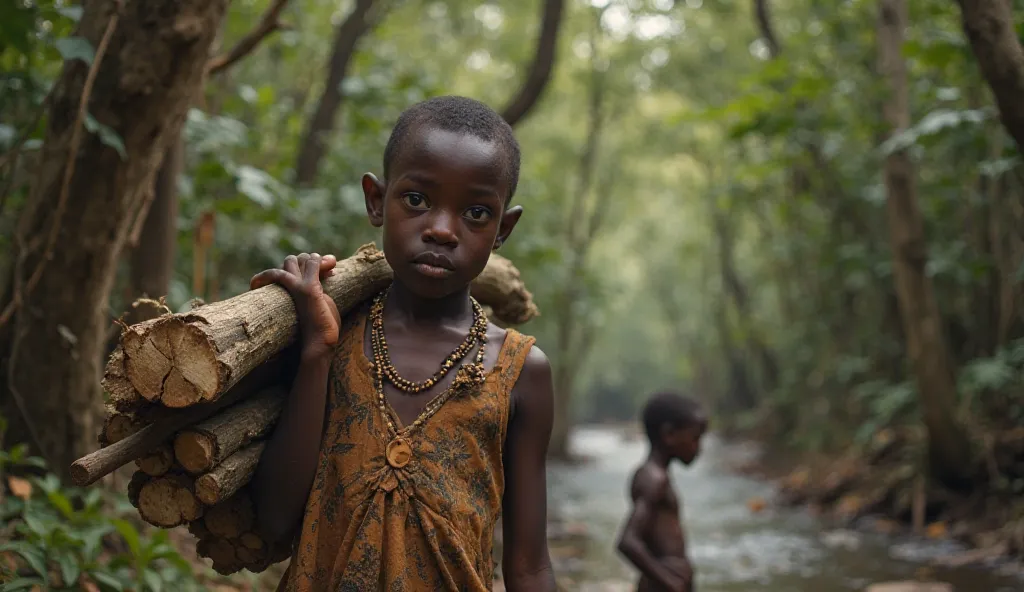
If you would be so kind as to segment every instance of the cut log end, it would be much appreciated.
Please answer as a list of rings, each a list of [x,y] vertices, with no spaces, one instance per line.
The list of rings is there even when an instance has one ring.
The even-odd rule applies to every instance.
[[[188,479],[179,475],[166,475],[161,477],[150,480],[142,486],[138,499],[138,507],[141,517],[147,522],[155,526],[166,528],[171,528],[192,520],[196,520],[203,515],[203,506],[193,494]]]
[[[169,316],[131,326],[122,339],[125,375],[141,396],[150,401],[158,401],[168,407],[177,408],[189,406],[216,397],[223,385],[220,365],[217,359],[215,347],[200,327],[188,323],[179,317]]]
[[[174,456],[184,469],[192,473],[202,473],[213,467],[216,450],[215,443],[209,435],[192,431],[186,431],[179,434],[174,440]]]
[[[243,493],[234,496],[222,503],[207,509],[204,515],[204,523],[209,532],[215,536],[227,539],[235,539],[252,530],[255,524],[255,513],[251,499],[248,494]]]
[[[138,431],[142,426],[142,422],[130,415],[115,412],[109,414],[105,420],[103,430],[100,435],[99,439],[102,446],[108,446],[124,439]]]
[[[174,454],[169,444],[164,444],[151,453],[136,460],[137,465],[141,471],[151,476],[158,477],[163,475],[170,471],[174,463]]]
[[[211,560],[213,569],[219,574],[224,575],[229,575],[238,571],[243,568],[242,562],[238,558],[235,550],[235,546],[232,542],[222,538],[210,538],[208,539],[201,539],[197,545],[197,554],[201,557],[207,558]]]

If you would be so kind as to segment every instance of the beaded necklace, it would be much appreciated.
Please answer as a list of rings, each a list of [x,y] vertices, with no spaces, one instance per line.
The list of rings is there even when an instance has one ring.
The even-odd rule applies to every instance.
[[[482,308],[476,300],[471,297],[473,312],[473,323],[465,339],[445,360],[433,376],[421,382],[413,382],[401,377],[391,361],[388,351],[383,324],[383,308],[389,290],[385,290],[376,297],[370,311],[374,380],[379,409],[386,424],[390,441],[386,448],[386,458],[391,467],[402,468],[411,460],[412,450],[406,436],[435,414],[452,395],[466,388],[483,382],[485,378],[483,362],[486,346],[488,320]],[[385,379],[402,393],[410,395],[425,391],[440,382],[474,347],[478,347],[473,362],[460,365],[450,386],[432,399],[413,423],[398,430],[388,409],[384,388]]]

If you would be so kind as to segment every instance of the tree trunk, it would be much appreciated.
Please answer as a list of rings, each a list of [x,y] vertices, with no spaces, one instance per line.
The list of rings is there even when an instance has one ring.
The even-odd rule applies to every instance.
[[[187,110],[203,81],[205,62],[226,10],[227,0],[152,0],[126,3],[119,17],[112,17],[121,3],[113,0],[87,2],[76,35],[89,40],[96,49],[94,84],[88,99],[88,114],[120,135],[126,156],[100,141],[100,136],[81,129],[83,115],[77,115],[90,68],[78,60],[66,62],[53,93],[36,183],[20,214],[17,230],[16,263],[12,272],[10,301],[3,304],[14,313],[0,335],[0,360],[6,360],[1,387],[4,414],[11,423],[11,438],[29,441],[59,475],[67,476],[70,462],[93,447],[101,403],[99,380],[108,317],[107,306],[117,262],[146,193],[150,190],[166,141],[181,129]],[[99,43],[112,23],[107,50],[100,56]]]
[[[565,0],[543,0],[541,29],[537,43],[534,58],[523,84],[515,96],[502,111],[502,116],[510,126],[514,126],[527,115],[536,104],[550,80],[556,58],[560,27],[563,20]]]
[[[178,194],[178,179],[182,171],[184,156],[184,143],[179,133],[172,141],[165,153],[155,184],[153,200],[131,255],[130,266],[130,278],[131,300],[143,297],[151,299],[158,299],[167,295],[174,269],[177,240]],[[154,318],[164,311],[158,307],[144,302],[129,310],[124,322],[133,324]]]
[[[1016,143],[1019,151],[1024,152],[1024,72],[1024,52],[1016,31],[1011,0],[957,0],[961,8],[963,27],[983,75],[993,91],[1003,124]]]
[[[588,255],[603,219],[605,201],[610,193],[609,187],[603,187],[594,196],[592,191],[598,151],[604,126],[604,107],[605,87],[603,75],[595,69],[591,73],[588,126],[587,135],[578,164],[578,184],[566,212],[565,250],[568,254],[565,284],[557,300],[555,314],[558,320],[553,375],[554,401],[552,434],[549,445],[549,456],[558,459],[569,459],[569,440],[571,429],[571,402],[576,382],[576,377],[590,347],[589,340],[581,337],[581,325],[586,327],[589,322],[574,312],[573,304],[583,295],[581,285],[584,281]]]
[[[926,272],[927,253],[922,215],[918,207],[915,172],[909,154],[904,150],[887,156],[884,166],[884,180],[887,196],[887,213],[896,292],[907,343],[907,349],[928,437],[929,462],[933,476],[948,485],[958,486],[970,481],[972,456],[969,436],[956,416],[955,378],[942,325],[942,320],[931,282]],[[879,70],[886,77],[889,87],[883,111],[893,134],[906,130],[910,123],[907,70],[901,51],[907,20],[906,0],[881,0],[879,19]]]
[[[375,0],[356,0],[353,12],[338,26],[323,92],[305,130],[296,163],[295,182],[298,187],[308,187],[314,185],[321,161],[327,150],[327,140],[334,130],[336,115],[343,101],[343,95],[341,85],[345,78],[358,42],[362,36],[374,26],[371,11]]]

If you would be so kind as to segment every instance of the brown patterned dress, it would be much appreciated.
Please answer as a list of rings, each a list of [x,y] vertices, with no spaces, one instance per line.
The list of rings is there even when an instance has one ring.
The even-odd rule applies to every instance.
[[[328,417],[316,474],[291,564],[277,590],[287,592],[403,592],[426,591],[479,592],[493,589],[492,535],[500,513],[504,484],[502,453],[510,406],[510,394],[535,339],[509,329],[495,365],[483,384],[450,397],[435,415],[405,437],[412,447],[412,459],[399,469],[386,462],[387,429],[376,400],[370,365],[363,348],[366,312],[346,318],[330,375],[327,409]]]

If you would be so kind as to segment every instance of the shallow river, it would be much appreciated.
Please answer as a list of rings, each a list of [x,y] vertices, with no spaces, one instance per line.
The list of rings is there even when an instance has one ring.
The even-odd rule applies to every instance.
[[[674,467],[673,480],[682,498],[690,551],[697,571],[699,592],[839,592],[863,590],[869,583],[913,579],[921,573],[954,585],[955,592],[1023,592],[1024,579],[973,568],[950,569],[932,566],[932,560],[955,553],[961,549],[949,543],[911,540],[834,530],[801,511],[771,509],[755,514],[746,505],[752,497],[772,498],[772,486],[728,472],[726,463],[744,450],[723,444],[712,436],[707,439],[702,456],[691,468]],[[614,540],[627,508],[627,486],[631,471],[646,456],[646,440],[628,437],[612,429],[580,428],[571,441],[574,451],[593,459],[577,466],[551,466],[549,478],[551,509],[571,523],[585,525],[589,538],[579,558],[555,560],[563,573],[570,572],[576,590],[625,590],[625,582],[635,581],[635,573],[614,553]],[[617,586],[596,582],[621,582]]]

